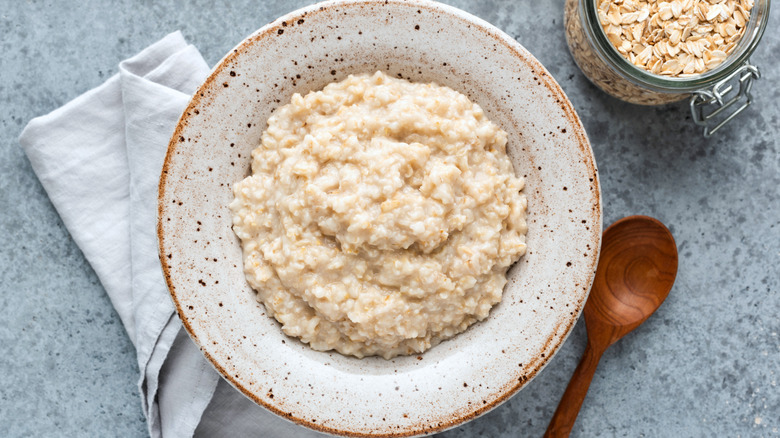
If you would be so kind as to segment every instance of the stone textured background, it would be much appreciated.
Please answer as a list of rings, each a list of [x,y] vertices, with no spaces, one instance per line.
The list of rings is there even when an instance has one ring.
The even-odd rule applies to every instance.
[[[718,137],[705,141],[691,122],[686,103],[654,108],[635,107],[604,95],[582,76],[567,52],[562,25],[563,0],[447,1],[490,22],[518,40],[547,67],[571,99],[589,133],[601,175],[605,226],[629,214],[649,214],[667,223],[678,241],[680,269],[675,287],[656,315],[605,354],[571,436],[780,436],[780,295],[780,158],[777,141],[780,136],[780,36],[775,29],[780,11],[774,9],[767,33],[752,59],[762,69],[763,77],[754,87],[755,103]],[[306,1],[109,0],[75,1],[0,0],[0,237],[0,423],[7,436],[144,436],[147,432],[136,387],[137,375],[133,348],[99,281],[66,231],[17,143],[18,134],[31,118],[51,111],[117,73],[117,63],[178,28],[212,65],[244,37],[276,17],[310,3]],[[582,321],[550,365],[522,391],[490,414],[441,435],[447,438],[541,436],[576,365],[586,340]]]

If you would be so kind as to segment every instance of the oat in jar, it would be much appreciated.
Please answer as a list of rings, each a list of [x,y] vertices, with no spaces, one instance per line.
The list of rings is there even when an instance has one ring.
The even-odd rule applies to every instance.
[[[612,96],[631,103],[645,105],[659,105],[690,98],[695,122],[707,127],[705,135],[712,133],[733,117],[728,113],[724,123],[716,124],[708,116],[715,109],[727,106],[734,108],[733,113],[741,112],[751,101],[750,88],[752,80],[759,77],[758,68],[749,64],[749,57],[759,42],[768,21],[769,0],[566,0],[564,22],[568,46],[575,61],[589,80]],[[727,85],[735,82],[730,90]]]

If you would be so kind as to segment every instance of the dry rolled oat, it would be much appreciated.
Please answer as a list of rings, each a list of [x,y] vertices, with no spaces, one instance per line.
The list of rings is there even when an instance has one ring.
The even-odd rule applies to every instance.
[[[636,66],[656,74],[674,77],[689,77],[703,73],[720,65],[733,50],[745,31],[753,4],[753,0],[676,0],[668,1],[646,0],[598,0],[597,9],[600,23],[608,39],[623,56]]]

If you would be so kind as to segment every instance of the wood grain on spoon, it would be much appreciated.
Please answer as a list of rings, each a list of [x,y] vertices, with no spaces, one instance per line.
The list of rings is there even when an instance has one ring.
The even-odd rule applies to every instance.
[[[661,304],[669,294],[676,276],[678,261],[676,244],[669,230],[658,220],[645,216],[630,216],[614,223],[604,233],[601,252],[592,290],[585,306],[584,313],[588,338],[586,349],[579,364],[572,377],[546,432],[544,437],[564,437],[569,435],[585,397],[601,356],[608,347],[643,323]]]

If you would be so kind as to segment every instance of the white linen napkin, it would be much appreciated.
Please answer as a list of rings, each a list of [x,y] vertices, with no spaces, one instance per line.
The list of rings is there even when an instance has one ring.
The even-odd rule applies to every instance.
[[[41,182],[71,235],[99,277],[136,349],[140,374],[138,385],[150,435],[154,437],[230,436],[313,437],[321,435],[277,417],[256,405],[227,384],[208,363],[183,329],[165,285],[158,257],[156,230],[158,181],[169,139],[182,112],[199,85],[211,71],[195,47],[186,43],[180,32],[174,32],[119,65],[119,73],[102,84],[47,115],[30,120],[19,140]]]

